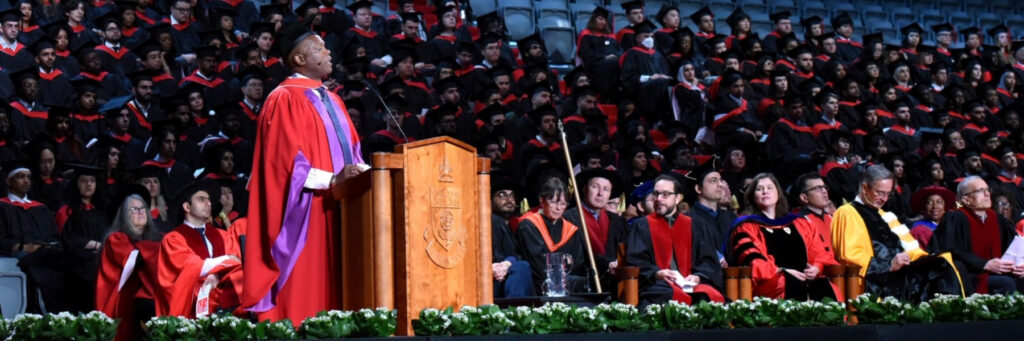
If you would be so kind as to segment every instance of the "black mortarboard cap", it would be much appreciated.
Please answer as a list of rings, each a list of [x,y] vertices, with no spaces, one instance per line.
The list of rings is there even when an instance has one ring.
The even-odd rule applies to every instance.
[[[603,168],[598,167],[584,170],[575,175],[576,183],[579,188],[587,188],[589,181],[595,178],[603,178],[609,181],[612,185],[611,196],[613,198],[620,196],[623,191],[623,184],[622,177],[617,172]]]
[[[607,18],[610,16],[610,12],[608,10],[601,6],[595,6],[595,8],[592,12],[592,16],[598,16]]]
[[[382,94],[390,94],[393,90],[406,87],[406,84],[398,75],[391,77],[386,80],[378,85],[379,89]]]
[[[438,93],[441,93],[451,88],[459,88],[460,86],[458,77],[453,76],[435,81],[433,85],[434,91]]]
[[[345,7],[348,9],[354,14],[358,9],[363,8],[367,8],[372,9],[374,2],[369,0],[358,0]]]
[[[39,79],[39,73],[38,66],[34,63],[10,74],[10,80],[14,83],[15,87],[19,87],[21,81],[27,78]]]
[[[255,22],[250,25],[249,35],[254,38],[257,37],[264,32],[274,34],[275,27],[275,23],[263,22]]]
[[[706,6],[698,10],[692,14],[690,16],[691,21],[698,25],[699,25],[703,16],[710,16],[714,19],[714,13]]]
[[[265,80],[269,78],[268,73],[264,71],[261,67],[257,65],[253,65],[248,67],[241,70],[236,73],[235,78],[241,81],[240,85],[244,85],[249,79],[256,78],[261,80]]]
[[[476,113],[478,119],[486,123],[490,122],[491,117],[498,115],[505,115],[508,111],[506,107],[500,103],[496,103],[488,106],[482,109]]]
[[[200,59],[208,57],[212,57],[219,60],[219,50],[220,50],[217,46],[213,45],[206,45],[204,46],[195,47],[194,49],[197,59]]]
[[[852,25],[853,21],[848,12],[844,11],[833,18],[831,23],[833,28],[837,29],[843,25],[848,24]]]
[[[823,24],[824,22],[823,18],[817,15],[812,15],[812,16],[800,19],[800,23],[802,27],[808,28],[813,25],[816,24]]]
[[[184,211],[183,204],[189,201],[193,195],[201,191],[205,192],[209,195],[209,199],[211,203],[219,204],[220,196],[220,184],[218,181],[204,178],[195,181],[188,184],[174,195],[174,205],[172,209],[172,224],[180,224],[184,221],[186,214]]]
[[[627,13],[632,10],[639,9],[643,9],[645,3],[641,0],[634,0],[632,1],[625,2],[621,4],[621,8],[627,12]]]
[[[922,33],[924,32],[924,28],[920,25],[915,22],[914,22],[900,28],[900,32],[905,36],[912,32]]]
[[[301,18],[311,9],[317,9],[320,5],[317,0],[307,0],[294,9],[295,14]]]
[[[654,19],[663,27],[667,27],[664,21],[665,16],[672,10],[676,10],[677,14],[679,10],[675,7],[668,4],[663,4],[659,9]]]
[[[129,95],[117,97],[111,99],[101,107],[97,110],[102,114],[106,116],[110,113],[120,112],[120,110],[128,104],[133,97]]]
[[[85,77],[75,77],[71,82],[74,88],[76,93],[81,94],[85,92],[90,92],[97,93],[100,88],[102,87],[101,83],[93,79]]]
[[[155,38],[151,38],[144,41],[134,48],[133,51],[138,57],[143,58],[151,52],[156,51],[161,51],[161,45]]]
[[[276,3],[274,4],[269,4],[260,6],[260,16],[266,19],[270,15],[275,14],[279,14],[283,16],[284,14],[288,13],[288,7],[286,4]]]
[[[648,20],[645,20],[635,25],[633,29],[636,34],[647,33],[652,33],[657,30],[656,26]]]
[[[107,12],[93,19],[92,22],[97,29],[104,30],[106,25],[112,22],[116,24],[119,27],[121,27],[121,16],[120,12],[116,11],[105,11]]]
[[[769,17],[772,21],[777,23],[778,22],[783,19],[789,19],[791,16],[791,12],[787,10],[782,10],[782,11],[771,13]]]
[[[103,168],[96,166],[87,164],[75,163],[66,163],[65,166],[73,171],[72,179],[76,178],[83,175],[88,175],[96,177],[99,177],[103,174],[104,170]]]
[[[149,208],[151,197],[147,188],[140,184],[127,184],[122,186],[121,186],[108,207],[107,214],[108,219],[112,221],[116,218],[117,213],[127,198],[133,195],[137,195],[141,197],[147,209]]]
[[[411,21],[415,22],[420,23],[421,13],[417,12],[414,12],[410,13],[401,13],[399,14],[402,20],[402,22]]]
[[[980,35],[982,30],[978,27],[970,27],[962,30],[959,32],[965,36],[966,37],[972,34],[976,34]]]
[[[556,109],[553,105],[547,104],[549,105],[543,105],[528,112],[527,116],[534,120],[535,123],[540,124],[544,116],[553,116],[558,117],[558,113]]]
[[[518,49],[521,51],[528,49],[531,44],[538,44],[544,47],[544,41],[539,32],[533,34],[518,40],[517,45]]]
[[[953,33],[955,29],[953,25],[947,22],[948,23],[943,23],[931,26],[931,29],[936,33],[945,32],[943,31]]]
[[[29,50],[34,54],[38,55],[41,50],[54,48],[57,42],[52,38],[46,35],[42,35],[37,39],[29,46]]]
[[[1008,27],[1003,24],[1000,24],[987,30],[988,35],[992,37],[994,37],[1000,33],[1009,33],[1010,31]]]
[[[731,27],[735,27],[741,20],[746,19],[750,20],[750,16],[743,11],[740,7],[737,7],[726,19],[727,24]]]
[[[18,6],[12,6],[12,7],[2,11],[0,11],[0,23],[5,22],[15,21],[20,22],[22,15]]]

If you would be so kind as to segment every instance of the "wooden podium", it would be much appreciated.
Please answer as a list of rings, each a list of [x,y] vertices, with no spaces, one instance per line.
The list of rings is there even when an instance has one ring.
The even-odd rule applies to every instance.
[[[396,153],[376,153],[372,155],[373,168],[357,177],[346,181],[337,191],[342,207],[342,301],[345,310],[382,307],[397,309],[398,317],[397,335],[413,335],[411,321],[425,308],[459,307],[463,305],[475,306],[492,303],[492,295],[489,160],[477,157],[475,147],[449,137],[439,137],[396,146]]]

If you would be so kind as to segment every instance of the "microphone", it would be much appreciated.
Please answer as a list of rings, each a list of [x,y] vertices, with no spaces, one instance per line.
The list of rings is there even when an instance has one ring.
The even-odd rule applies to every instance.
[[[405,142],[405,144],[409,142],[408,138],[397,119],[379,92],[374,88],[370,82],[369,82],[363,77],[362,81],[371,92],[378,98],[385,110],[389,118],[395,123]]]

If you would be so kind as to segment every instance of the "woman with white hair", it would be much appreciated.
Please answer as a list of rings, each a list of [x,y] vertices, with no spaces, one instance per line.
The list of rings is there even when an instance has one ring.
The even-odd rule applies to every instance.
[[[156,263],[163,232],[157,228],[150,214],[150,202],[149,191],[142,185],[133,184],[126,187],[115,197],[116,209],[109,212],[114,218],[110,231],[103,241],[99,271],[96,286],[96,308],[111,317],[120,319],[117,336],[117,340],[133,340],[142,336],[139,321],[146,321],[156,314],[152,296],[156,281]]]

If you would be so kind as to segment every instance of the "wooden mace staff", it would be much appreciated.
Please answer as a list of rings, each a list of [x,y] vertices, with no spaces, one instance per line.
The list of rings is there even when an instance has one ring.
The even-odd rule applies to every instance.
[[[562,146],[565,155],[569,176],[570,187],[574,197],[577,209],[580,215],[580,221],[584,235],[584,239],[589,262],[595,282],[597,292],[603,292],[590,241],[588,229],[586,224],[584,208],[582,207],[577,184],[575,178],[571,159],[562,120],[560,118],[557,123],[561,138]]]

